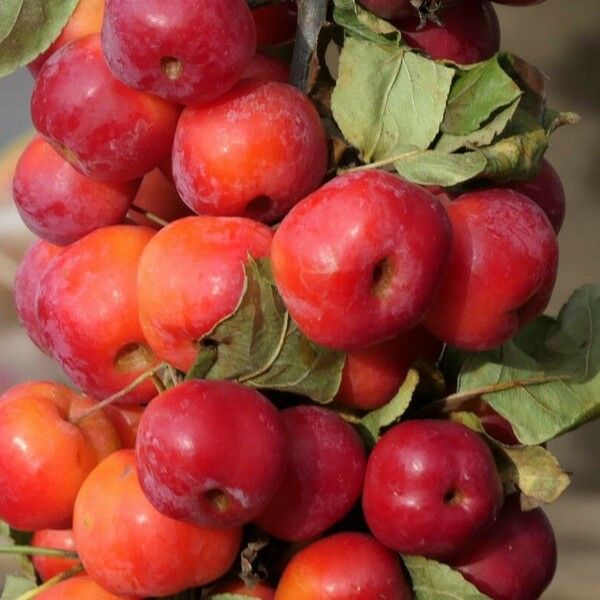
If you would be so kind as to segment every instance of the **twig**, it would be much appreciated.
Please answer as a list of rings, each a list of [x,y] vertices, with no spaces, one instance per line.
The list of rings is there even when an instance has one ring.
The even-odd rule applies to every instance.
[[[156,372],[168,366],[169,365],[164,362],[144,372],[134,380],[126,387],[98,403],[88,410],[72,421],[76,425],[91,415],[110,405],[133,390],[147,380],[152,378]]]
[[[152,222],[162,227],[165,227],[170,224],[170,222],[149,211],[131,204],[129,211],[134,212],[143,216]]]
[[[16,545],[0,545],[0,554],[17,555],[44,556],[74,559],[78,559],[77,552],[54,548],[37,547]]]
[[[292,84],[305,93],[306,91],[308,79],[309,68],[313,54],[316,49],[320,30],[325,22],[327,14],[327,0],[298,0],[298,25],[291,69],[291,75],[290,80]]]

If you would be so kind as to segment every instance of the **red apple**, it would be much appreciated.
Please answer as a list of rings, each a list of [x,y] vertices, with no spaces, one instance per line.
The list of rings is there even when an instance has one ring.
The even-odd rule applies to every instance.
[[[0,495],[0,518],[16,529],[27,531],[46,529],[63,529],[71,526],[71,517],[76,496],[84,480],[100,460],[118,449],[120,445],[116,430],[102,412],[97,412],[76,423],[77,418],[94,405],[93,401],[59,384],[50,382],[29,382],[12,387],[0,397],[0,489],[8,491]]]
[[[295,0],[281,0],[275,3],[262,6],[253,9],[252,14],[255,22],[257,37],[257,46],[260,48],[280,45],[294,40],[297,22],[297,5]]]
[[[87,575],[80,575],[61,582],[43,591],[35,596],[38,600],[136,600],[136,598],[129,596],[115,595],[103,589]]]
[[[123,220],[136,194],[139,184],[135,182],[130,182],[111,184],[92,180],[78,172],[43,139],[37,138],[30,143],[19,160],[13,181],[13,197],[18,210],[27,227],[37,235],[55,244],[66,245],[101,227],[117,224]]]
[[[415,327],[423,318],[441,281],[451,244],[451,227],[444,208],[434,197],[422,188],[384,171],[367,171],[337,177],[306,198],[283,220],[274,237],[272,252],[273,270],[277,286],[292,317],[307,336],[321,345],[344,350],[350,350],[385,340]]]
[[[130,0],[107,0],[105,17],[102,30],[102,46],[109,66],[115,76],[129,86],[143,90],[182,104],[193,104],[210,101],[220,96],[238,82],[256,50],[256,30],[250,9],[244,0],[178,0],[174,3],[160,0],[137,0],[134,5]]]
[[[155,168],[170,151],[180,111],[178,107],[160,98],[128,87],[116,79],[110,72],[103,56],[98,35],[92,35],[71,42],[56,52],[44,65],[38,76],[34,87],[31,105],[32,120],[37,130],[81,173],[98,181],[123,182],[138,178]]]
[[[358,3],[381,18],[389,19],[416,16],[417,14],[417,10],[410,0],[358,0]]]
[[[144,334],[155,353],[183,371],[189,370],[195,361],[198,351],[197,342],[235,309],[243,292],[245,276],[243,266],[249,254],[256,258],[268,256],[273,234],[270,228],[257,222],[242,218],[190,217],[173,222],[160,231],[146,248],[141,259],[138,274],[139,315]]]
[[[454,230],[454,242],[442,286],[424,322],[427,329],[445,342],[467,350],[478,351],[496,347],[513,337],[521,327],[541,314],[549,302],[556,278],[558,258],[558,244],[552,225],[540,207],[527,197],[508,189],[487,189],[464,194],[450,204],[447,208]]]
[[[36,310],[38,289],[40,280],[54,258],[62,251],[61,247],[49,243],[43,240],[39,240],[29,247],[22,259],[16,274],[14,284],[14,298],[16,311],[20,321],[31,339],[43,352],[48,353],[48,349],[43,340],[43,333],[41,329]]]
[[[229,594],[238,595],[243,597],[258,598],[262,600],[274,600],[275,590],[267,584],[260,582],[245,584],[243,581],[237,580],[228,583],[222,584],[211,590],[211,594]]]
[[[256,54],[244,72],[242,79],[266,79],[285,83],[289,80],[290,74],[290,67],[288,63],[276,58],[260,54]]]
[[[493,522],[502,504],[503,488],[490,450],[476,433],[460,424],[448,421],[416,420],[400,423],[385,433],[375,446],[368,461],[363,497],[363,509],[368,526],[378,540],[388,547],[405,554],[413,554],[439,559],[448,558],[472,541],[476,536]]]
[[[138,297],[136,282],[138,263],[143,250],[154,234],[153,230],[141,227],[120,225],[97,230],[62,251],[51,264],[40,281],[37,310],[40,327],[43,331],[43,343],[79,388],[94,397],[102,399],[124,388],[142,373],[159,362],[148,347],[142,331],[138,315]],[[146,382],[119,400],[124,403],[146,403],[157,393],[151,382]]]
[[[72,530],[61,530],[43,529],[35,532],[31,542],[32,546],[38,548],[51,548],[76,552],[74,537]],[[41,580],[45,581],[80,564],[80,560],[66,558],[38,555],[32,555],[32,562]]]
[[[424,359],[434,364],[441,355],[443,344],[420,326],[410,331],[383,342],[348,352],[345,363],[340,386],[335,398],[336,402],[344,406],[361,410],[371,410],[381,407],[392,399],[402,385],[411,366],[418,359]]]
[[[138,406],[128,406],[108,405],[103,410],[115,428],[121,442],[122,447],[131,449],[135,448],[136,440],[140,422],[145,408]]]
[[[557,555],[556,542],[552,528],[541,508],[523,513],[520,508],[518,495],[514,494],[508,498],[494,525],[451,561],[452,566],[456,568],[485,595],[494,600],[535,600],[541,597],[553,578],[556,569]]]
[[[166,596],[215,581],[226,573],[235,559],[240,545],[241,528],[217,529],[204,528],[168,518],[157,511],[146,498],[139,484],[133,450],[123,450],[113,454],[98,465],[85,481],[77,497],[73,519],[73,528],[78,552],[87,573],[100,585],[113,594],[139,596]]]
[[[199,214],[248,217],[265,222],[273,222],[280,218],[303,197],[317,188],[325,175],[328,159],[327,137],[318,113],[308,97],[290,85],[274,81],[250,79],[241,82],[229,92],[209,104],[187,108],[182,114],[177,129],[173,150],[173,172],[178,191],[188,206]]]
[[[276,590],[275,600],[384,600],[410,600],[412,594],[404,576],[398,556],[384,547],[369,535],[361,533],[340,533],[319,540],[299,552],[286,567]]]
[[[322,533],[344,517],[358,500],[363,484],[366,461],[364,447],[356,431],[341,417],[328,409],[314,406],[298,406],[284,410],[281,414],[286,430],[287,448],[287,463],[283,481],[273,499],[255,522],[270,535],[288,541],[306,541]]]
[[[561,180],[557,172],[548,161],[543,159],[540,171],[532,181],[515,182],[508,184],[507,187],[532,199],[535,203],[539,205],[548,217],[556,233],[560,232],[565,217],[566,207],[566,201],[564,188]]]
[[[500,48],[500,26],[494,7],[488,0],[464,0],[442,8],[438,13],[442,26],[430,21],[422,27],[417,16],[399,21],[395,25],[402,31],[402,40],[412,47],[421,49],[433,59],[452,61],[461,64],[470,64],[490,59]]]
[[[283,477],[286,463],[286,443],[284,425],[277,410],[261,393],[239,384],[226,381],[195,381],[181,383],[158,396],[146,409],[140,424],[136,452],[140,483],[148,499],[161,513],[173,518],[213,527],[232,527],[245,524],[261,513],[274,496]]]

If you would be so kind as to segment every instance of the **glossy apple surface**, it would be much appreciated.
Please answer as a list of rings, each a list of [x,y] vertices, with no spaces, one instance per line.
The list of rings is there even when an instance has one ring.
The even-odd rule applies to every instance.
[[[465,546],[494,521],[503,501],[503,487],[490,450],[477,434],[460,424],[448,421],[416,420],[404,422],[387,431],[377,443],[369,458],[363,494],[363,509],[368,526],[378,540],[388,547],[402,553],[440,559],[448,558]]]
[[[290,314],[303,332],[315,342],[331,348],[350,350],[385,340],[415,327],[422,319],[439,287],[451,246],[451,226],[444,209],[434,196],[423,189],[387,172],[374,170],[339,176],[300,202],[284,219],[275,233],[271,257],[276,283]]]
[[[35,532],[31,541],[32,547],[60,549],[74,552],[76,551],[74,538],[72,530],[60,530],[44,529]],[[39,555],[33,555],[31,559],[35,569],[42,581],[46,581],[51,578],[80,564],[79,560],[64,558]]]

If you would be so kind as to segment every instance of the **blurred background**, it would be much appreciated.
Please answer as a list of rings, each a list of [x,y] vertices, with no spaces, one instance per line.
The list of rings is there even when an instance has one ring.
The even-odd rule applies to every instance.
[[[585,283],[600,283],[600,169],[597,153],[600,143],[600,77],[596,68],[600,57],[600,0],[549,0],[539,5],[526,8],[497,7],[502,26],[504,48],[515,52],[536,65],[547,74],[549,102],[552,107],[578,112],[584,118],[580,125],[559,130],[554,136],[547,156],[560,173],[567,193],[568,207],[566,222],[560,236],[561,256],[558,284],[549,312],[555,314],[576,286]],[[29,99],[33,81],[25,69],[0,81],[0,392],[13,384],[32,378],[63,378],[49,359],[40,353],[28,339],[19,324],[12,303],[12,282],[20,256],[34,238],[21,223],[12,203],[10,188],[12,170],[25,140],[30,136]],[[573,472],[573,484],[564,497],[547,509],[559,539],[559,570],[553,585],[543,597],[547,600],[590,600],[600,597],[600,463],[600,421],[553,443],[552,447],[564,468]]]

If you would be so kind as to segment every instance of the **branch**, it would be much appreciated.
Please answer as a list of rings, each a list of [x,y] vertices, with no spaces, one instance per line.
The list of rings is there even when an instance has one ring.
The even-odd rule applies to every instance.
[[[328,0],[298,0],[298,25],[291,69],[291,83],[303,92],[306,92],[309,68],[312,57],[316,49],[320,30],[326,21]]]

